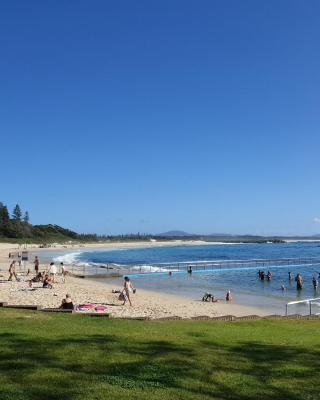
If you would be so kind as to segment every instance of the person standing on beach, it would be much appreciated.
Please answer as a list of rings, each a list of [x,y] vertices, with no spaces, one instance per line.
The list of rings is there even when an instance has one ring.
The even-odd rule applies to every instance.
[[[39,268],[40,262],[38,256],[35,256],[34,264],[35,266],[35,270],[36,276],[39,272]]]
[[[49,271],[50,275],[52,278],[52,283],[55,283],[55,277],[57,273],[57,268],[55,264],[53,263],[55,262],[51,262],[50,264]]]
[[[14,276],[17,282],[18,280],[18,279],[15,268],[15,263],[17,262],[13,261],[10,265],[8,272],[9,272],[9,276],[8,281],[12,281],[12,279]]]
[[[228,290],[226,296],[226,300],[227,302],[231,302],[232,301],[232,297],[231,292],[232,291]]]
[[[132,305],[131,298],[131,294],[134,293],[135,293],[135,288],[134,290],[131,282],[128,276],[124,277],[124,283],[122,293],[124,296],[124,301],[123,305],[125,305],[126,300],[128,300],[130,305],[131,307]]]

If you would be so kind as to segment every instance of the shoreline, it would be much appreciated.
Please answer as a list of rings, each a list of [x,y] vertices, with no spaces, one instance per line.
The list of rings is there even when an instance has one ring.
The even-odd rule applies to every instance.
[[[120,290],[122,286],[109,283],[101,283],[92,280],[79,278],[67,277],[66,283],[57,283],[53,285],[54,289],[43,289],[41,284],[34,284],[35,291],[28,290],[28,282],[6,282],[0,284],[0,302],[6,302],[11,305],[37,305],[43,308],[58,308],[67,292],[71,294],[74,304],[83,304],[88,303],[105,305],[113,318],[140,318],[159,319],[169,317],[179,317],[183,319],[190,319],[194,317],[215,317],[219,316],[232,315],[237,317],[241,316],[252,315],[265,316],[271,314],[263,310],[256,308],[223,301],[217,303],[205,302],[178,295],[174,295],[137,288],[137,293],[132,297],[133,307],[128,304],[122,305],[122,301],[118,300],[119,293],[112,293],[112,289]]]
[[[231,303],[226,303],[224,300],[218,303],[204,302],[181,295],[177,295],[137,288],[137,292],[133,299],[133,308],[126,304],[122,307],[122,302],[118,300],[118,294],[112,293],[112,289],[121,289],[121,285],[113,282],[99,282],[89,279],[67,277],[66,283],[60,283],[62,277],[58,277],[58,282],[53,289],[43,289],[41,284],[34,284],[35,291],[28,290],[28,282],[7,282],[9,265],[8,252],[18,250],[17,245],[0,243],[0,264],[3,283],[0,283],[0,301],[15,305],[38,305],[44,308],[55,308],[59,306],[66,293],[70,293],[75,304],[87,303],[106,304],[113,318],[147,318],[154,319],[170,317],[179,317],[185,319],[196,317],[213,317],[229,315],[239,316],[252,315],[266,316],[270,313],[258,308]],[[106,248],[106,244],[98,244],[94,247],[89,244],[85,247],[72,247],[66,248],[62,246],[44,249],[33,246],[28,246],[28,251],[40,253],[46,251],[90,250],[92,248]],[[150,243],[139,243],[125,243],[109,244],[108,248],[127,248],[163,246],[169,244],[164,242]],[[170,246],[185,244],[181,241],[170,242]],[[195,242],[188,243],[195,246]]]

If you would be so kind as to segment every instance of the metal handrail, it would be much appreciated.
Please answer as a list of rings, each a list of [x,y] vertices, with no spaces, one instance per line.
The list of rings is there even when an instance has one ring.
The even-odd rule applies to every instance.
[[[309,304],[309,315],[312,315],[312,303],[315,302],[320,301],[320,298],[311,298],[313,299],[308,299],[297,301],[288,302],[286,305],[286,317],[288,314],[288,306],[301,303],[305,303]]]

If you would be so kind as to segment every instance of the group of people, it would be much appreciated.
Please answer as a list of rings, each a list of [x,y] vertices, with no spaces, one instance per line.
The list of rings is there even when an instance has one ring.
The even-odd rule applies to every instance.
[[[219,302],[219,299],[216,298],[214,294],[207,292],[206,291],[203,297],[202,296],[202,301],[205,302],[205,301],[214,302]],[[226,294],[225,299],[227,302],[231,302],[232,301],[232,297],[231,292],[229,289]]]
[[[47,272],[47,274],[51,277],[52,283],[56,283],[56,276],[58,273],[58,269],[54,262],[51,262],[49,268]],[[63,262],[61,262],[60,265],[60,271],[62,282],[65,283],[67,272]],[[37,274],[39,273],[40,263],[38,256],[36,256],[34,261],[35,269],[35,273]]]
[[[271,281],[272,279],[272,275],[271,271],[268,271],[266,275],[264,271],[259,270],[258,272],[258,276],[261,281],[264,281],[266,279],[267,281]]]
[[[54,262],[51,262],[48,270],[40,271],[40,261],[38,256],[36,256],[34,262],[34,266],[35,276],[28,280],[29,287],[32,287],[33,283],[42,283],[44,288],[52,288],[54,283],[57,283],[56,278],[58,271],[58,269]],[[8,281],[12,281],[14,278],[17,282],[21,280],[18,275],[16,269],[16,262],[17,261],[13,260],[10,265],[8,270],[9,274]],[[62,261],[60,264],[60,270],[62,282],[65,283],[67,271]],[[29,268],[26,275],[29,276],[30,274],[30,270]]]
[[[289,282],[293,281],[293,279],[296,283],[297,290],[301,290],[303,287],[303,278],[301,274],[299,273],[294,277],[293,278],[292,272],[288,272],[288,278]],[[272,279],[272,274],[269,270],[266,275],[264,271],[259,270],[258,273],[258,278],[263,281],[266,279],[269,281],[273,280]],[[318,280],[316,276],[313,276],[312,281],[312,285],[313,283],[314,290],[317,290],[319,282],[320,277],[320,273],[319,272],[318,278]],[[281,285],[281,290],[285,290],[288,288],[284,285],[285,284]]]

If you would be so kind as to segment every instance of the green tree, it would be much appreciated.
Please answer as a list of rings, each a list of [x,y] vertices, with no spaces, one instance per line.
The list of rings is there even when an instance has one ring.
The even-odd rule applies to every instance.
[[[10,221],[9,213],[7,208],[4,204],[0,202],[0,235],[6,236],[8,232]]]
[[[14,220],[19,221],[21,221],[22,213],[20,206],[17,203],[14,209],[12,215]]]
[[[26,211],[24,215],[23,221],[26,223],[29,223],[29,219],[30,220],[28,211]]]

